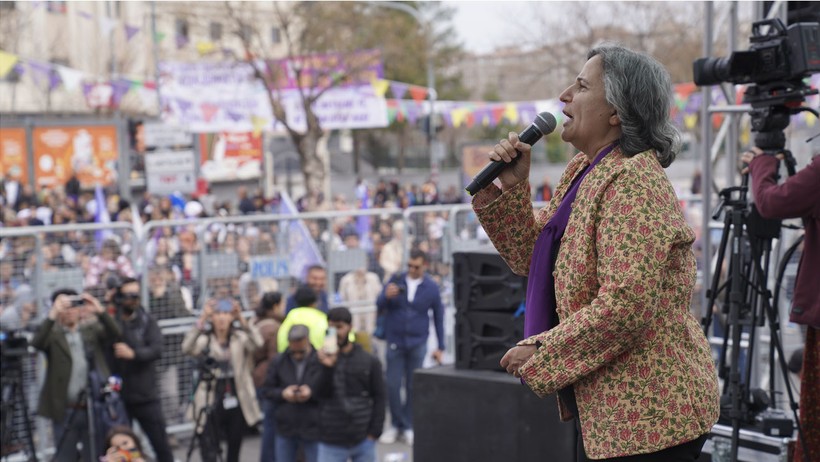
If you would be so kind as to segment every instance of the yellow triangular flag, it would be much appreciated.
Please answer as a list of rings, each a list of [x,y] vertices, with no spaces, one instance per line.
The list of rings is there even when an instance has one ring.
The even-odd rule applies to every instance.
[[[802,114],[808,127],[813,127],[817,121],[817,117],[813,114],[807,111],[803,111]]]
[[[453,126],[457,128],[461,126],[464,122],[467,116],[468,112],[466,109],[454,109],[451,111],[451,115]]]
[[[512,124],[516,124],[519,118],[518,113],[517,106],[514,104],[506,104],[505,109],[503,116],[505,118]]]
[[[371,84],[373,88],[376,95],[383,98],[389,86],[389,82],[388,80],[373,78],[375,79],[371,79]]]
[[[693,129],[697,123],[698,119],[698,118],[697,114],[693,114],[691,115],[685,115],[684,118],[684,123],[686,128],[689,129]]]
[[[12,69],[18,60],[17,56],[0,50],[0,78],[4,78]]]
[[[207,41],[201,41],[196,43],[196,47],[197,51],[200,55],[204,55],[208,54],[212,52],[216,49],[216,45],[214,43]]]
[[[251,117],[251,121],[253,129],[253,136],[256,137],[260,136],[260,135],[267,124],[268,119],[259,116],[253,115]]]

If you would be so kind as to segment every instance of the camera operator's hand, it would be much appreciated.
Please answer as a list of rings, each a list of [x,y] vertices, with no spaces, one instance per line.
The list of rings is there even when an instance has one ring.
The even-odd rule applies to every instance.
[[[742,165],[741,174],[747,174],[749,171],[749,165],[755,157],[756,157],[765,153],[758,147],[754,147],[749,150],[745,152],[741,155],[741,161]],[[775,157],[779,160],[783,160],[785,157],[783,153],[778,153]]]
[[[338,357],[338,353],[328,354],[321,349],[317,351],[317,356],[321,364],[327,367],[334,367],[337,361]]]
[[[209,298],[211,299],[206,300],[203,306],[200,316],[200,323],[208,322],[212,320],[212,316],[215,310],[216,303],[217,303],[215,299]]]
[[[122,359],[131,360],[135,358],[135,352],[130,346],[123,342],[118,342],[113,344],[114,350],[114,354],[116,358]]]
[[[282,397],[285,401],[293,403],[297,402],[297,395],[299,388],[297,385],[288,385],[282,392]]]
[[[389,283],[386,288],[385,291],[385,296],[387,299],[391,299],[398,295],[400,292],[399,286],[394,283]]]
[[[312,390],[308,385],[302,384],[297,388],[296,395],[296,402],[303,403],[309,401],[312,395]]]

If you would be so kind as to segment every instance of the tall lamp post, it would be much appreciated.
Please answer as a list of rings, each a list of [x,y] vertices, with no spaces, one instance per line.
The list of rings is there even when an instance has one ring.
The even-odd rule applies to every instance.
[[[413,17],[420,26],[424,29],[426,42],[427,54],[426,68],[429,108],[429,114],[426,143],[428,152],[430,156],[430,162],[431,178],[437,183],[439,171],[439,160],[436,153],[433,152],[433,141],[435,133],[434,116],[435,113],[434,108],[437,96],[435,89],[435,79],[433,61],[432,26],[424,20],[419,10],[404,3],[385,1],[369,1],[366,3],[377,6],[395,9],[406,13]]]

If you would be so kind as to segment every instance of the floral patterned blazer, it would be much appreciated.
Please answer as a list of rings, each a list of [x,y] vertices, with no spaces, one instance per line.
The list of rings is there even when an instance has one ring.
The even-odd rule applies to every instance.
[[[696,273],[696,261],[691,247],[695,235],[685,221],[673,188],[652,150],[627,158],[617,147],[588,174],[580,186],[560,248],[554,271],[559,326],[521,341],[519,345],[541,345],[519,371],[523,379],[540,398],[574,384],[585,451],[591,459],[608,458],[654,452],[695,439],[709,431],[719,416],[719,387],[708,341],[689,309]],[[503,193],[494,185],[479,192],[473,200],[474,210],[492,242],[514,272],[527,276],[535,240],[550,217],[555,213],[573,178],[590,162],[580,153],[568,164],[549,206],[533,214],[529,183],[525,180]],[[562,421],[573,418],[559,400]]]

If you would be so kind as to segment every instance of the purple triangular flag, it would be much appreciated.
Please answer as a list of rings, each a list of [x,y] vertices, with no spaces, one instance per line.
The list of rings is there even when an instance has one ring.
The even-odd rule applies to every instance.
[[[34,61],[30,61],[26,64],[28,64],[29,70],[31,71],[31,75],[37,85],[38,86],[42,86],[45,80],[48,79],[50,83],[50,73],[51,67],[46,64]]]
[[[25,72],[25,68],[22,64],[18,62],[13,68],[13,72],[15,72],[18,77],[22,77]]]
[[[93,18],[93,16],[89,13],[81,11],[78,11],[77,14],[83,18],[87,20],[92,20]]]
[[[235,122],[237,122],[243,118],[243,115],[240,113],[238,113],[230,111],[226,111],[226,113],[231,120]]]
[[[49,73],[49,91],[53,90],[62,83],[62,80],[59,74],[56,69],[51,69]]]
[[[182,112],[185,113],[189,111],[192,106],[192,103],[188,101],[180,99],[177,99],[177,104]]]
[[[399,82],[394,82],[390,81],[390,86],[392,93],[395,99],[402,99],[407,91],[409,85]]]
[[[178,49],[182,48],[188,45],[189,41],[190,40],[186,37],[178,34],[176,37],[176,45],[177,49]]]
[[[140,30],[140,28],[138,27],[125,24],[125,28],[126,36],[128,43]]]
[[[112,103],[115,107],[119,106],[122,98],[129,90],[131,86],[131,81],[124,79],[116,79],[110,83],[112,88]]]
[[[95,84],[91,83],[84,82],[83,84],[82,82],[82,90],[85,97],[88,98],[89,93],[91,92]]]

